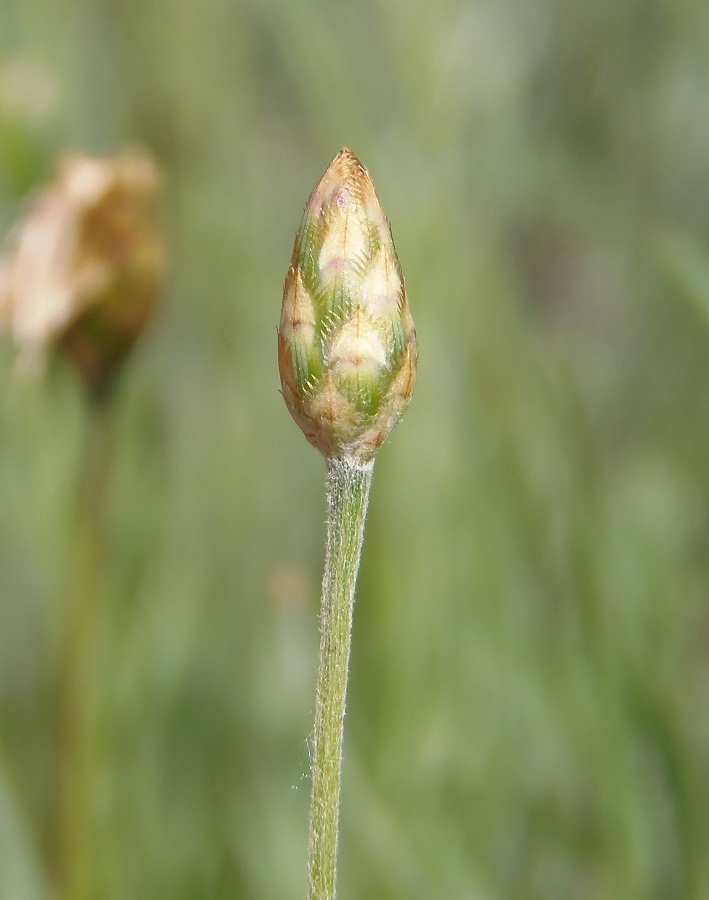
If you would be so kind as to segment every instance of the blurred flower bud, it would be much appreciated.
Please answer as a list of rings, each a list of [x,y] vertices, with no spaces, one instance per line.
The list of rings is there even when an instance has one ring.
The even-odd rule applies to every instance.
[[[416,336],[391,232],[366,169],[348,149],[343,149],[332,161],[309,198],[296,239],[286,280],[278,339],[282,392],[288,409],[306,437],[326,458],[349,458],[364,460],[371,458],[403,414],[415,387],[417,357]]]
[[[158,299],[165,268],[165,247],[154,216],[160,181],[157,166],[149,156],[131,151],[110,160],[72,155],[61,164],[55,181],[36,196],[28,213],[11,235],[11,248],[0,264],[0,326],[6,324],[21,350],[20,364],[32,364],[57,347],[72,361],[90,385],[98,390],[113,374],[148,321]]]

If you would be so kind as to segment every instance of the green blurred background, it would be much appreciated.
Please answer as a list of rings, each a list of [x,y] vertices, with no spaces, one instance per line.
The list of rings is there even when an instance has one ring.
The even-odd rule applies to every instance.
[[[393,227],[420,342],[419,385],[408,414],[378,457],[356,608],[346,738],[338,895],[344,900],[581,900],[709,898],[709,8],[703,0],[438,0],[107,1],[2,0],[0,7],[0,228],[6,231],[65,150],[111,153],[128,142],[150,147],[166,168],[164,219],[171,246],[171,276],[161,312],[129,362],[116,401],[117,437],[108,504],[109,549],[93,685],[98,698],[91,898],[294,900],[305,895],[309,734],[313,704],[324,511],[323,462],[294,426],[279,396],[275,344],[283,281],[303,204],[331,157],[345,144],[368,166]],[[47,899],[60,654],[84,424],[80,384],[59,362],[39,385],[12,382],[13,349],[4,343],[0,362],[0,899]]]

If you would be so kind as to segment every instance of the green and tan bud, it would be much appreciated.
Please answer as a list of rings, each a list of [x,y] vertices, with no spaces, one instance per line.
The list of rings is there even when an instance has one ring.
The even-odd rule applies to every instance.
[[[26,218],[15,229],[9,251],[0,263],[0,323],[10,330],[21,350],[21,362],[31,364],[56,348],[71,360],[91,386],[98,387],[108,381],[152,315],[161,288],[165,269],[165,247],[154,215],[161,179],[156,165],[150,157],[135,150],[108,160],[76,155],[64,160],[53,183],[38,193]]]
[[[296,239],[286,280],[278,339],[282,391],[287,407],[307,438],[326,458],[370,459],[402,415],[412,395],[416,379],[417,345],[402,274],[390,230],[367,170],[347,148],[333,159],[309,198]]]

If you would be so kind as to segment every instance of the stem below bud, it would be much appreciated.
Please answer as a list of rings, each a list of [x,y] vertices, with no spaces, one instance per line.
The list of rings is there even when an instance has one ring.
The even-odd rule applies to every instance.
[[[312,790],[310,820],[308,900],[332,900],[335,896],[336,864],[343,733],[354,596],[364,532],[364,527],[374,462],[361,463],[345,459],[328,459],[326,485],[328,506],[326,555],[322,594],[320,658],[317,683],[315,719],[311,757]]]

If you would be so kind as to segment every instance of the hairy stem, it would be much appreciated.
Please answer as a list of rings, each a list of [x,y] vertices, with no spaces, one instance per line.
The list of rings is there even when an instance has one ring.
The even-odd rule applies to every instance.
[[[327,498],[328,508],[326,554],[322,593],[320,659],[318,672],[311,769],[312,782],[310,822],[308,899],[313,900],[334,900],[335,890],[340,783],[345,706],[355,585],[360,558],[373,464],[333,459],[327,462]]]

